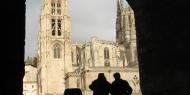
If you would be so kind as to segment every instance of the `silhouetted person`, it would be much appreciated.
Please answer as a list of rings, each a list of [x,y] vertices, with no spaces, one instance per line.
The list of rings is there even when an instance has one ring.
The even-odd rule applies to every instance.
[[[120,74],[118,73],[116,73],[113,75],[115,79],[115,81],[113,81],[111,86],[111,90],[110,90],[112,95],[131,95],[132,91],[132,89],[127,81],[120,78]]]
[[[77,88],[68,88],[70,89],[65,89],[64,95],[82,95],[82,93],[81,89]]]
[[[99,73],[98,75],[98,79],[94,80],[90,86],[88,87],[93,91],[93,95],[109,95],[109,93],[111,85],[106,79],[104,75],[104,73]]]

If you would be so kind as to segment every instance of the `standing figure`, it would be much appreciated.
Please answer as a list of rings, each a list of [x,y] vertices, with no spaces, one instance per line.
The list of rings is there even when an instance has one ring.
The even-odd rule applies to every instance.
[[[112,82],[111,89],[110,90],[112,95],[131,95],[132,91],[132,89],[127,81],[120,78],[120,74],[118,73],[116,73],[113,75],[115,79],[116,80]]]
[[[106,79],[104,75],[104,73],[99,73],[98,75],[98,79],[94,80],[90,86],[88,87],[93,91],[93,95],[109,95],[111,85]]]

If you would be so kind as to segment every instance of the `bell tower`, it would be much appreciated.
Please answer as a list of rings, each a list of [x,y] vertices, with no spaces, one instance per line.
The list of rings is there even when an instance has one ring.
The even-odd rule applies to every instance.
[[[71,47],[70,26],[70,18],[68,14],[68,7],[67,0],[42,0],[41,12],[40,17],[40,30],[38,36],[38,67],[37,65],[38,71],[38,86],[39,92],[38,90],[39,95],[45,95],[58,94],[63,95],[63,94],[65,87],[65,75],[67,72],[71,72],[72,68],[71,53]]]

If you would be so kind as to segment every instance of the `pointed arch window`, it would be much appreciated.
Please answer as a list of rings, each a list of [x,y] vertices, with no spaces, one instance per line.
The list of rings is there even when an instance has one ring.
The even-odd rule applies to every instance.
[[[52,0],[51,3],[51,14],[54,15],[61,15],[61,8],[62,10],[61,5],[61,0]]]
[[[57,23],[58,25],[57,24],[58,29],[57,27],[58,31],[58,36],[61,36],[61,19],[56,20],[59,22]]]
[[[55,21],[57,20],[53,19],[52,18],[51,23],[52,35],[53,36],[55,36],[56,26],[56,22]]]
[[[60,45],[56,44],[53,49],[53,55],[55,59],[57,59],[61,58],[61,49]]]
[[[110,48],[106,47],[104,49],[104,63],[105,67],[110,67],[109,56],[109,49]]]
[[[104,49],[104,59],[109,59],[109,49],[110,48],[106,47]]]

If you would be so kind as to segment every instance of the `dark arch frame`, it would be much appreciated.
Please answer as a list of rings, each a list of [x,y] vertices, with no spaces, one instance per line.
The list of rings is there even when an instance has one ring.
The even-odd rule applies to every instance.
[[[189,10],[189,0],[153,0],[155,1],[149,0],[132,0],[128,0],[130,4],[135,11],[136,22],[137,26],[138,38],[143,40],[143,42],[138,42],[139,52],[144,51],[144,49],[149,48],[153,46],[153,42],[158,41],[158,39],[164,37],[168,34],[170,34],[168,40],[164,40],[160,39],[160,41],[165,43],[160,43],[159,47],[160,46],[164,46],[164,48],[150,48],[155,51],[149,51],[149,54],[153,53],[153,55],[157,57],[155,61],[158,61],[155,63],[146,60],[146,58],[152,59],[145,54],[138,53],[139,59],[141,60],[139,65],[141,74],[140,78],[142,85],[142,91],[143,95],[190,95],[189,84],[190,84],[188,75],[189,75],[190,70],[189,60],[189,56],[183,56],[183,59],[181,54],[190,54],[188,43],[189,39],[189,30],[190,32],[189,24],[190,26],[189,20],[190,14],[186,14]],[[3,81],[1,85],[1,92],[5,95],[22,95],[23,82],[22,82],[24,74],[24,57],[25,35],[25,0],[18,0],[20,1],[12,0],[11,3],[7,0],[3,0],[2,3],[5,4],[10,4],[11,6],[5,8],[10,8],[10,10],[4,9],[2,8],[1,12],[7,15],[2,15],[5,20],[1,23],[11,22],[11,24],[2,24],[3,29],[7,29],[6,32],[2,32],[2,35],[9,35],[9,40],[5,40],[2,36],[1,38],[2,44],[7,46],[1,49],[7,52],[2,52],[2,59],[1,61],[5,63],[0,66],[5,69],[10,68],[6,73],[2,68],[0,71],[2,76],[1,81]],[[150,72],[160,75],[158,76],[164,80],[158,81],[158,83],[154,82],[158,80],[154,74],[154,77],[150,75]],[[150,40],[144,39],[141,35],[152,37],[155,39]],[[153,87],[144,79],[148,79],[147,78],[153,81]],[[162,67],[162,72],[153,70],[155,66],[157,68]],[[144,44],[150,42],[149,47],[141,48]],[[164,54],[168,54],[169,58],[163,58],[163,51],[164,49]],[[168,66],[170,69],[169,74],[167,74]],[[12,16],[13,12],[16,12],[13,18]],[[153,32],[152,29],[159,29]],[[163,33],[159,31],[159,30],[166,31]],[[162,23],[164,19],[167,23]],[[172,49],[170,44],[173,44]],[[146,62],[146,65],[141,63]],[[175,50],[175,55],[174,52],[170,51]],[[170,17],[167,20],[166,17]],[[172,27],[176,25],[178,27]],[[152,25],[155,28],[151,28]],[[182,29],[184,31],[178,31]],[[12,47],[14,43],[14,49]],[[170,4],[167,2],[172,2]],[[164,84],[167,86],[162,86]],[[167,42],[172,42],[170,43],[166,43]],[[162,85],[161,87],[158,84]],[[169,60],[174,59],[176,60]],[[147,83],[149,84],[142,84]]]

